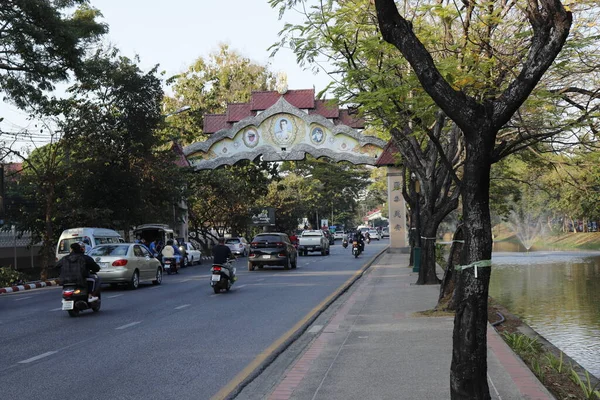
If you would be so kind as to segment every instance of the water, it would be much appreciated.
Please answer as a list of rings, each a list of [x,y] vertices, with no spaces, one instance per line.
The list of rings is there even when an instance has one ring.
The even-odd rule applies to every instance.
[[[600,252],[532,252],[528,253],[494,253],[492,273],[489,294],[513,313],[520,316],[531,327],[597,377],[600,377]]]

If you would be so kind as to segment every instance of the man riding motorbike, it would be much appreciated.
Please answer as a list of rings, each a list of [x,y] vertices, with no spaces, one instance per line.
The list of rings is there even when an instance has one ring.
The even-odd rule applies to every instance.
[[[361,252],[364,252],[364,237],[360,230],[357,230],[355,234],[354,235],[354,240],[358,241],[359,247]]]
[[[100,269],[97,263],[89,256],[85,254],[85,244],[80,242],[81,243],[72,243],[70,246],[70,254],[62,258],[56,265],[61,271],[61,275],[60,279],[63,284],[68,281],[74,278],[66,275],[66,270],[79,272],[83,280],[88,282],[89,290],[89,302],[97,301],[101,283],[99,278],[96,274]],[[73,268],[65,268],[67,265]]]
[[[234,273],[233,268],[229,260],[234,257],[230,249],[225,244],[225,238],[219,237],[217,245],[212,248],[213,258],[213,264],[217,264],[227,269],[231,278],[232,282],[236,282],[237,277]]]
[[[161,254],[163,258],[175,258],[178,266],[181,267],[183,260],[180,250],[174,244],[173,240],[168,240],[166,246],[162,249]]]

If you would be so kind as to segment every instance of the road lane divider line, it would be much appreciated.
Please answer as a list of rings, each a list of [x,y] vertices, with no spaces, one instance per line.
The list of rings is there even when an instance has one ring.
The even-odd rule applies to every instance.
[[[185,279],[178,282],[180,283],[184,283],[193,280],[190,278],[189,279]]]
[[[55,312],[53,311],[58,311],[62,310],[62,307],[58,307],[60,308],[55,308],[48,311]]]
[[[118,294],[116,295],[106,297],[109,298],[114,298],[119,297],[125,295],[123,294]]]
[[[23,364],[30,363],[36,361],[54,354],[58,352],[59,351],[50,351],[28,359],[21,361],[20,361],[17,363]]]
[[[175,306],[175,310],[178,310],[191,306],[191,304],[186,304],[176,307]]]
[[[211,400],[233,399],[247,385],[255,378],[304,332],[309,325],[315,321],[317,317],[341,295],[349,289],[356,280],[360,279],[367,270],[375,261],[380,256],[386,251],[389,246],[388,245],[368,261],[345,282],[340,286],[330,295],[315,307],[304,317],[282,336],[274,342],[262,352],[228,383],[221,390],[211,397]]]
[[[137,321],[115,328],[116,330],[120,330],[128,328],[136,325],[141,323],[143,321]]]
[[[31,298],[34,296],[25,296],[27,297],[23,297],[13,300],[15,301],[19,301]]]

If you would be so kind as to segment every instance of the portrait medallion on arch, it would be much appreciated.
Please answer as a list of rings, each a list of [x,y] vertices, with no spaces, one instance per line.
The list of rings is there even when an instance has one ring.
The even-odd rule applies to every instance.
[[[325,143],[326,141],[327,136],[327,132],[325,128],[320,125],[314,124],[310,126],[310,129],[309,138],[312,143],[317,146],[319,146]]]
[[[272,142],[278,145],[288,145],[293,143],[297,136],[299,124],[295,116],[287,114],[280,114],[274,116],[268,120],[268,129]]]
[[[244,143],[248,148],[252,148],[256,147],[259,143],[260,139],[260,135],[259,134],[258,129],[253,126],[246,128],[243,134],[242,138]]]

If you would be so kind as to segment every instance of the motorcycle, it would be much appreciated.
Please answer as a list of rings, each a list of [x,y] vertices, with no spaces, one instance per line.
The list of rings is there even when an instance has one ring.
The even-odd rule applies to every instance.
[[[343,248],[347,248],[348,246],[348,239],[344,238],[342,242],[342,244]]]
[[[360,245],[358,241],[354,241],[353,243],[352,250],[352,255],[356,258],[358,257],[361,252]]]
[[[367,240],[367,244],[370,244],[371,240],[370,237],[367,237],[366,242]]]
[[[235,281],[230,276],[230,271],[222,265],[218,264],[213,264],[211,270],[211,277],[210,284],[213,289],[214,293],[217,294],[224,288],[228,292]],[[236,268],[233,268],[233,273],[235,276]]]
[[[178,270],[179,270],[177,262],[177,258],[173,257],[163,257],[163,268],[167,273],[168,275],[175,274],[179,274]]]
[[[62,310],[67,311],[70,317],[74,317],[78,316],[79,312],[87,309],[91,309],[95,312],[99,311],[101,307],[101,293],[98,293],[97,300],[90,302],[88,294],[89,294],[87,287],[78,286],[77,284],[64,284],[62,292]]]

